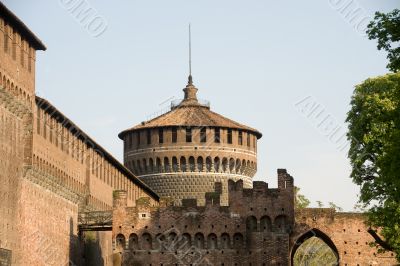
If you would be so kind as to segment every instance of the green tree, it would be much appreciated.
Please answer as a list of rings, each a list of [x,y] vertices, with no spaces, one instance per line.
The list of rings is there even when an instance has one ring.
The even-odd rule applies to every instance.
[[[323,202],[321,201],[316,201],[318,208],[323,208],[324,206]]]
[[[382,49],[388,52],[387,59],[388,57],[389,62],[387,66],[390,71],[396,72],[400,70],[400,48],[399,44],[400,40],[400,9],[396,9],[391,12],[386,14],[385,13],[377,12],[375,14],[374,20],[369,23],[367,33],[370,39],[377,39],[378,43],[378,50]]]
[[[330,209],[331,208],[336,209],[334,210],[341,212],[339,211],[343,211],[343,209],[339,206],[332,202],[329,202],[328,204]]]
[[[352,167],[351,177],[356,184],[360,185],[360,203],[368,208],[369,223],[376,228],[380,228],[380,234],[385,240],[381,240],[377,234],[374,236],[381,250],[394,250],[397,254],[397,258],[400,262],[400,72],[383,76],[368,79],[361,84],[356,86],[351,102],[351,107],[346,120],[349,124],[348,138],[350,142],[349,156]]]
[[[307,208],[310,204],[310,200],[309,200],[303,195],[299,193],[300,189],[301,188],[295,187],[295,207],[296,209],[300,209]]]

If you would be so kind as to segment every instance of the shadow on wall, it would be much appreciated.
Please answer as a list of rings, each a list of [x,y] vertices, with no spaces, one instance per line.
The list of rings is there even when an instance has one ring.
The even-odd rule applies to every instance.
[[[105,265],[105,263],[103,259],[103,256],[100,241],[100,232],[85,232],[83,242],[84,247],[83,252],[84,250],[84,261],[83,265],[88,266],[101,266]]]
[[[69,232],[70,237],[69,242],[69,265],[80,265],[81,263],[82,262],[78,260],[83,256],[80,256],[79,251],[80,250],[82,250],[79,247],[79,240],[78,236],[74,234],[74,224],[72,216],[69,221],[69,228],[70,234]]]

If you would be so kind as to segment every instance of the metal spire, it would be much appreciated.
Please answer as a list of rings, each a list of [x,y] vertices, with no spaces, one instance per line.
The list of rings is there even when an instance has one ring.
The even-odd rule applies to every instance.
[[[192,85],[193,84],[192,75],[191,57],[191,25],[189,22],[189,71],[188,84]]]

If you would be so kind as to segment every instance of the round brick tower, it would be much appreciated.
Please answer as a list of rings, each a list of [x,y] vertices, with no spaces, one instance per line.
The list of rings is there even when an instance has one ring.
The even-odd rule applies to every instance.
[[[257,169],[257,141],[263,135],[255,129],[245,126],[211,111],[209,103],[198,101],[197,96],[198,89],[194,86],[190,74],[188,83],[184,90],[184,99],[175,104],[171,103],[171,111],[119,133],[119,138],[124,141],[124,164],[129,169],[157,193],[161,197],[171,197],[179,204],[182,198],[197,198],[199,205],[203,205],[205,201],[204,197],[206,192],[214,191],[214,182],[222,182],[221,204],[227,205],[227,182],[230,178],[236,181],[240,179],[244,181],[244,187],[248,188],[252,187],[252,178],[255,174]]]

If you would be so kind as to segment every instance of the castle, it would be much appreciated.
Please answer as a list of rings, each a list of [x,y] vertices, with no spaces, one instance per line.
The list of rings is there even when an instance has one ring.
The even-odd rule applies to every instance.
[[[380,254],[368,244],[375,240],[361,213],[338,213],[331,209],[314,209],[294,210],[294,179],[283,169],[278,169],[278,187],[270,188],[266,182],[251,182],[257,170],[257,141],[263,136],[257,130],[224,117],[211,111],[209,103],[200,101],[191,76],[184,90],[184,99],[171,105],[171,111],[120,133],[119,137],[124,141],[124,164],[122,164],[48,101],[35,95],[35,73],[36,51],[45,51],[46,47],[15,14],[0,2],[0,265],[248,265],[292,265],[297,250],[303,242],[315,235],[333,250],[339,265],[395,265],[394,255],[389,253]]]

